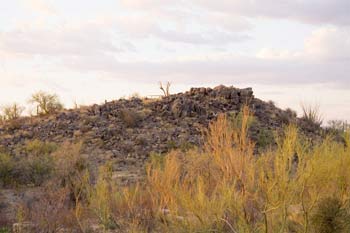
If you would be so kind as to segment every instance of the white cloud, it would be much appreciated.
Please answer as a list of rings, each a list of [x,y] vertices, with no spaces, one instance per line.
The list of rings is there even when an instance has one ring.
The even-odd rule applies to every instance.
[[[306,40],[305,51],[306,55],[314,59],[339,60],[350,60],[350,28],[326,27],[317,30],[313,32],[311,36]]]
[[[268,0],[260,1],[262,0],[253,0],[249,1],[245,0],[224,0],[220,1],[204,0],[194,0],[194,4],[209,9],[228,13],[232,15],[243,15],[249,17],[255,17],[278,18],[290,19],[313,24],[323,24],[346,25],[350,25],[350,15],[347,13],[350,8],[350,1],[346,0],[286,0],[282,1]]]
[[[115,33],[101,23],[91,22],[90,23],[74,25],[75,24],[66,24],[59,27],[53,28],[34,25],[23,27],[20,29],[14,29],[10,31],[0,31],[0,53],[14,56],[35,55],[41,55],[54,57],[67,56],[74,56],[103,55],[107,53],[117,53],[121,52],[125,49],[130,49],[131,44],[121,40],[115,36]]]
[[[141,9],[168,8],[173,7],[195,7],[208,10],[212,12],[219,12],[227,14],[231,16],[259,17],[274,18],[279,18],[290,19],[313,24],[323,24],[346,25],[350,25],[350,14],[348,13],[350,8],[350,1],[346,0],[285,0],[281,1],[271,0],[222,0],[218,1],[208,0],[178,1],[162,0],[124,0],[122,1],[125,6]]]
[[[51,15],[57,14],[57,11],[53,4],[48,0],[22,0],[23,4],[30,9],[34,11],[42,14]]]
[[[290,60],[299,58],[303,55],[299,52],[293,52],[287,49],[279,49],[265,48],[261,48],[256,55],[257,58],[264,59],[274,59],[281,60],[279,59],[286,60]]]

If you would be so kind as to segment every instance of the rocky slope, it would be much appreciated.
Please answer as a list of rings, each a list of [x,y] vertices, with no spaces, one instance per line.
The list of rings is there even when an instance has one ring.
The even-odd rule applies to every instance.
[[[248,104],[256,117],[250,132],[250,137],[263,147],[271,141],[271,132],[277,129],[281,129],[283,125],[293,122],[298,123],[306,133],[309,129],[303,120],[297,118],[295,113],[290,110],[285,111],[275,107],[273,103],[263,101],[254,97],[252,88],[239,89],[234,87],[219,86],[214,88],[193,88],[188,92],[176,94],[167,97],[156,99],[142,99],[138,98],[122,99],[106,103],[102,105],[96,105],[63,111],[52,115],[22,118],[15,122],[6,123],[0,127],[0,146],[11,153],[24,153],[17,150],[18,146],[35,139],[59,143],[66,141],[82,141],[85,146],[84,152],[95,165],[108,161],[114,161],[115,176],[128,180],[138,176],[142,169],[144,163],[151,153],[164,153],[174,148],[184,148],[201,144],[201,130],[220,113],[225,113],[237,114],[244,104]]]

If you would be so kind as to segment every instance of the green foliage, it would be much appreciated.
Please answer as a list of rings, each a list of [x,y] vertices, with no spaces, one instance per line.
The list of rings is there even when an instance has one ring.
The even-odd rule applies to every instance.
[[[12,231],[8,228],[4,227],[0,227],[0,233],[9,233]]]
[[[5,154],[0,154],[0,183],[2,186],[25,185],[33,185],[37,186],[41,185],[44,181],[48,180],[54,172],[55,168],[54,160],[51,155],[57,148],[57,145],[53,143],[38,141],[40,140],[29,141],[24,147],[24,150],[27,156],[18,157],[12,156]]]
[[[53,113],[59,111],[63,109],[63,105],[60,101],[58,96],[55,94],[51,94],[41,91],[37,92],[32,95],[30,100],[29,101],[30,103],[35,104],[37,113],[38,115],[43,114],[48,114]]]
[[[23,179],[28,179],[28,182],[32,183],[37,186],[42,184],[45,180],[49,179],[52,174],[54,170],[54,162],[51,153],[57,150],[57,144],[48,142],[43,142],[38,140],[34,140],[28,142],[25,147],[25,150],[28,156],[27,159],[22,159],[20,163],[22,167],[23,175],[22,174]]]
[[[10,155],[2,153],[0,153],[0,186],[6,186],[8,185],[12,182],[12,178],[13,174],[12,174],[15,164],[15,163]]]
[[[22,168],[25,175],[24,179],[27,180],[28,178],[28,182],[33,184],[37,186],[41,185],[42,183],[50,178],[54,170],[54,165],[52,157],[48,155],[42,154],[44,155],[33,157],[25,161],[22,165]]]
[[[259,132],[257,139],[257,147],[260,148],[265,148],[269,146],[274,144],[275,142],[275,137],[272,131],[267,129],[263,129],[263,127]]]
[[[25,146],[25,151],[32,156],[36,157],[48,155],[57,150],[58,146],[54,143],[49,142],[45,142],[35,139],[35,140],[27,142]]]
[[[350,232],[350,216],[349,209],[344,207],[340,199],[333,197],[329,197],[320,201],[314,213],[311,218],[313,230],[318,233],[341,233]]]
[[[100,168],[99,172],[99,176],[96,184],[94,188],[92,189],[89,202],[90,202],[90,207],[100,223],[103,228],[104,232],[109,229],[113,229],[117,226],[112,216],[113,193],[115,193],[114,187],[112,187],[111,182],[111,170],[108,165]]]

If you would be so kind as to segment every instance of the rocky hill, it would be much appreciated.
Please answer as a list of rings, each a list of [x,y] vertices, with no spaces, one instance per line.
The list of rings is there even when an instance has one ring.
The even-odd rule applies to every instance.
[[[186,148],[201,145],[201,131],[220,113],[238,114],[241,108],[245,104],[249,105],[255,117],[249,135],[261,148],[273,142],[272,132],[281,128],[285,124],[296,122],[306,134],[310,131],[309,127],[302,119],[298,119],[293,111],[279,109],[271,102],[265,102],[254,97],[252,88],[239,89],[234,87],[219,86],[214,88],[193,88],[189,91],[157,99],[139,98],[122,99],[105,103],[105,104],[67,110],[51,115],[22,118],[14,122],[8,122],[0,127],[0,146],[12,154],[20,154],[25,152],[17,149],[22,145],[31,140],[39,140],[60,143],[67,141],[75,142],[82,141],[84,145],[84,152],[91,162],[96,165],[113,160],[115,176],[125,180],[132,180],[140,175],[144,163],[151,153],[164,153],[175,148]]]
[[[303,133],[313,137],[317,136],[320,131],[320,127],[311,125],[306,120],[298,118],[293,110],[282,110],[278,108],[271,102],[265,102],[254,97],[252,88],[239,89],[234,87],[219,86],[214,88],[193,88],[186,92],[155,99],[141,98],[120,99],[103,104],[62,111],[54,114],[32,117],[26,117],[13,121],[9,121],[0,125],[0,152],[4,152],[19,160],[28,156],[25,146],[34,141],[52,142],[58,145],[65,142],[82,142],[83,146],[82,156],[86,157],[91,167],[91,172],[97,171],[98,166],[108,161],[112,166],[113,178],[124,185],[144,177],[145,171],[144,166],[151,153],[163,154],[175,148],[186,149],[196,146],[200,146],[202,142],[202,131],[221,113],[226,113],[232,116],[237,116],[244,105],[249,105],[254,117],[249,132],[249,136],[257,145],[257,150],[274,144],[274,138],[273,133],[282,129],[284,125],[291,123],[297,124]],[[40,202],[41,189],[33,184],[14,189],[0,189],[0,224],[15,223],[18,203],[25,203]],[[19,176],[24,172],[18,171]]]

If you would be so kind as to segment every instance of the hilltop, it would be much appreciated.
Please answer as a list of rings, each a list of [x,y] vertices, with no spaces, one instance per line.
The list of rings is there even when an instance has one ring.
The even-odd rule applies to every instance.
[[[6,123],[0,127],[0,146],[11,154],[21,155],[25,156],[25,152],[19,148],[29,141],[37,140],[59,144],[67,141],[72,142],[82,141],[84,154],[97,166],[107,161],[113,161],[116,177],[121,177],[127,181],[138,177],[143,171],[142,167],[151,153],[165,153],[172,149],[180,148],[184,149],[201,145],[202,131],[221,113],[227,113],[233,116],[238,115],[243,105],[248,105],[254,116],[249,133],[250,138],[261,148],[274,144],[273,132],[281,130],[286,124],[296,123],[305,134],[315,136],[321,128],[310,125],[303,119],[297,118],[296,113],[289,109],[285,110],[279,109],[271,102],[265,102],[255,97],[251,88],[240,88],[221,86],[213,88],[192,88],[186,92],[155,99],[134,97],[129,99],[120,99],[99,105],[95,105],[62,111],[54,114],[32,117],[25,117],[12,122]]]

